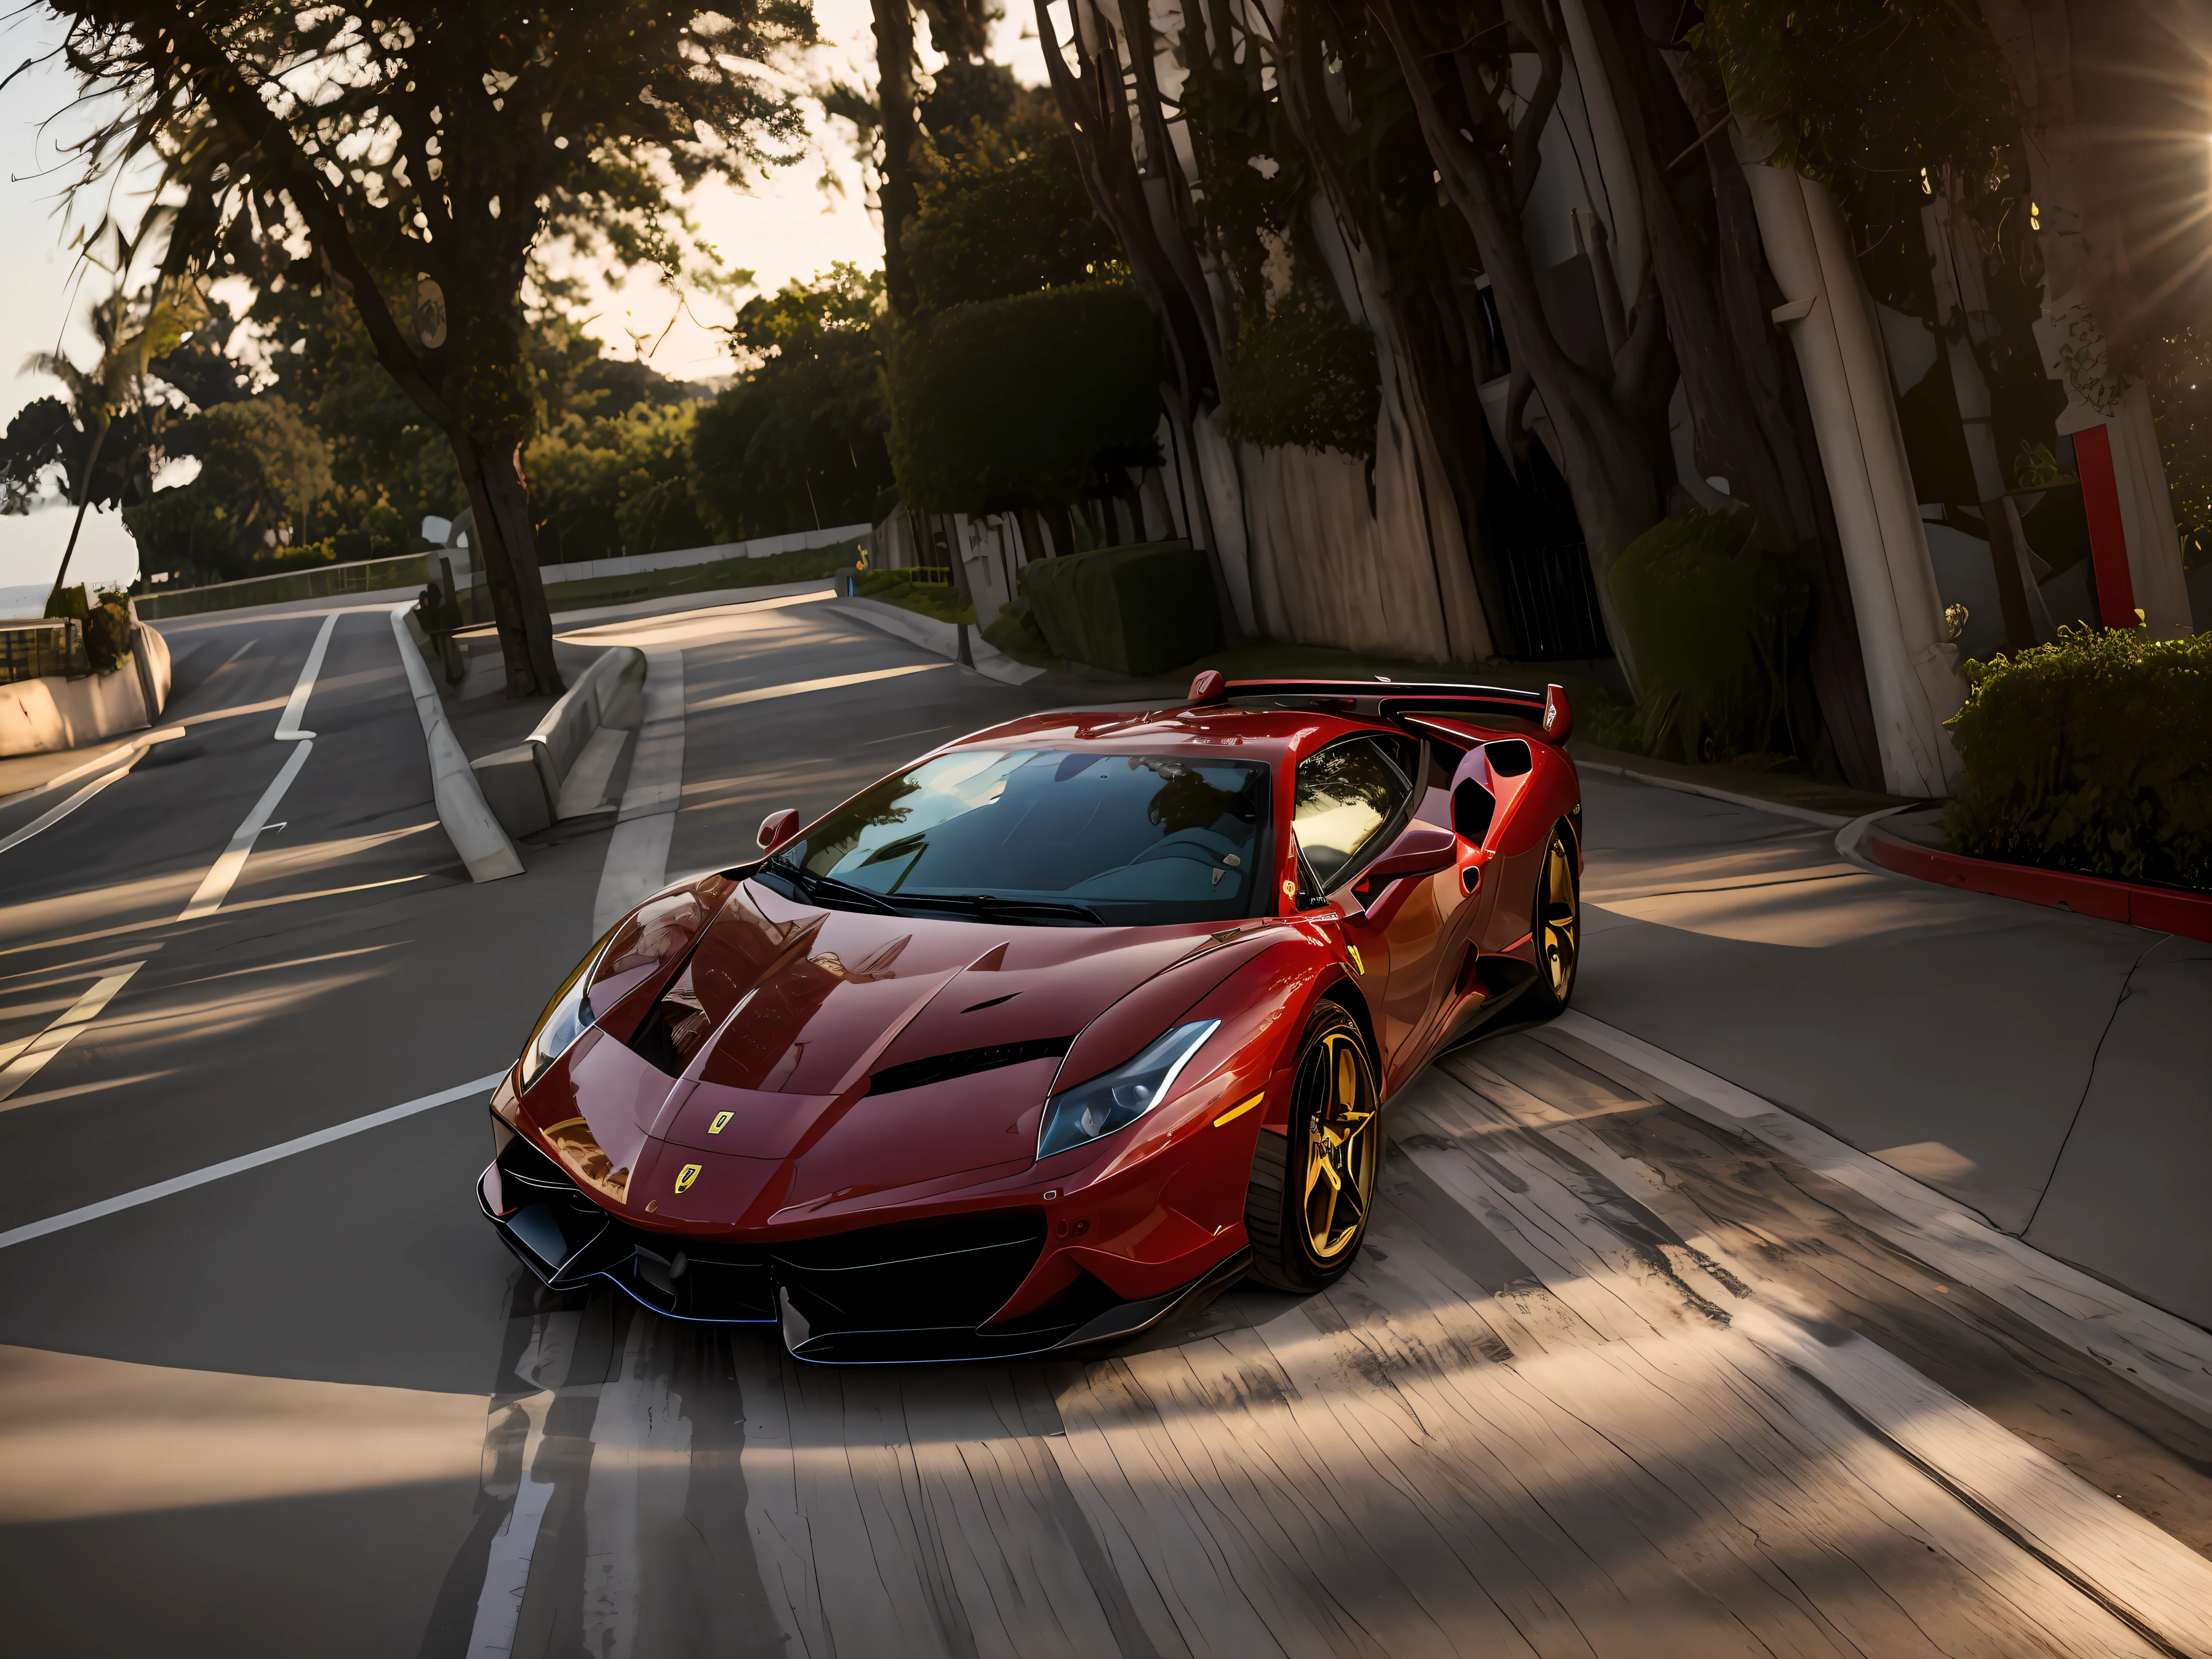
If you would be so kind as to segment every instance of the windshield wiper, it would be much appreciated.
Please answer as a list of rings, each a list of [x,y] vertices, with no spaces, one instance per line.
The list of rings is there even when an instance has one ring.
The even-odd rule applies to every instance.
[[[900,909],[875,892],[830,876],[816,874],[779,855],[767,860],[764,868],[790,881],[811,902],[830,905],[839,905],[887,915],[901,915]]]
[[[935,908],[953,910],[987,920],[1026,921],[1068,920],[1092,925],[1103,925],[1103,920],[1095,911],[1085,906],[1069,902],[1001,898],[990,895],[921,895],[902,891],[899,896],[900,905],[910,908]]]

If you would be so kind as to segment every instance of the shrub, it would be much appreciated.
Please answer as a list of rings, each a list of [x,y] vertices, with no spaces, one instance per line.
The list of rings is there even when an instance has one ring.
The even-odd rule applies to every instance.
[[[1024,597],[1000,605],[999,617],[981,630],[985,640],[1008,656],[1028,665],[1053,669],[1061,665],[1036,622],[1030,599]]]
[[[1117,469],[1158,464],[1160,364],[1158,324],[1140,296],[1126,285],[1091,283],[953,307],[902,336],[890,352],[887,382],[893,416],[890,450],[902,501],[925,510],[976,514],[1049,503],[1069,504],[1107,493]]]
[[[1027,563],[1017,576],[1037,629],[1055,655],[1131,676],[1150,676],[1189,662],[1220,647],[1221,629],[1206,556],[1179,541],[1103,549]]]
[[[1629,638],[1643,689],[1638,708],[1639,735],[1645,752],[1697,763],[1739,755],[1800,752],[1790,716],[1790,659],[1810,611],[1810,581],[1796,565],[1753,545],[1753,517],[1746,508],[1710,513],[1694,508],[1659,523],[1625,549],[1608,576],[1615,608]]]
[[[2007,657],[1964,665],[1969,694],[1949,724],[1966,769],[1966,790],[1948,817],[1954,845],[1972,854],[2109,877],[2212,889],[2212,631],[2179,641],[2150,641],[2138,630],[2062,629],[2057,641]]]
[[[79,623],[87,664],[94,672],[110,673],[131,655],[131,624],[127,597],[119,592],[101,592],[96,604],[88,599],[86,587],[82,585],[56,590],[51,593],[44,613],[48,617],[73,619]]]
[[[1299,447],[1318,451],[1331,450],[1372,461],[1380,404],[1380,376],[1371,332],[1303,301],[1287,300],[1270,313],[1254,307],[1240,325],[1228,376],[1228,416],[1223,429],[1230,437],[1266,447]]]

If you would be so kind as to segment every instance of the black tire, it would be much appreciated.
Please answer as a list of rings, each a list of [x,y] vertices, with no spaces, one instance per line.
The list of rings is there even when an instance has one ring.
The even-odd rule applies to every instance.
[[[1552,1018],[1565,1010],[1571,997],[1579,963],[1579,878],[1572,836],[1564,823],[1555,826],[1547,842],[1531,899],[1530,926],[1537,957],[1537,978],[1527,994],[1528,1012],[1536,1018]]]
[[[1258,1135],[1247,1199],[1246,1227],[1253,1253],[1252,1278],[1275,1288],[1306,1294],[1328,1287],[1348,1269],[1364,1240],[1382,1152],[1377,1093],[1371,1064],[1357,1022],[1334,1001],[1322,1001],[1310,1016],[1300,1041],[1286,1136],[1263,1130]]]

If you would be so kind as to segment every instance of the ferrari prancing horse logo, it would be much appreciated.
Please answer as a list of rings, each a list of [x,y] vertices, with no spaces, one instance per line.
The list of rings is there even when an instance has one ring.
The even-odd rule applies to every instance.
[[[717,1114],[712,1121],[708,1132],[711,1134],[719,1134],[734,1117],[734,1112],[726,1110]]]
[[[683,1167],[677,1178],[674,1186],[674,1193],[680,1194],[687,1191],[694,1183],[702,1172],[702,1165],[696,1164],[688,1164]]]

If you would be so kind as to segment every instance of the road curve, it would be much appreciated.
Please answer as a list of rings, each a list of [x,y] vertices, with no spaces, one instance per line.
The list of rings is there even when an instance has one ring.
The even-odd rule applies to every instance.
[[[0,1249],[0,1583],[15,1652],[395,1656],[1481,1654],[2212,1654],[2191,1612],[2212,1606],[2212,1425],[2058,1341],[2017,1307],[1924,1263],[1870,1201],[1601,1049],[1559,1030],[1506,1035],[1448,1056],[1395,1102],[1375,1230],[1358,1264],[1331,1292],[1303,1300],[1247,1287],[1101,1361],[835,1370],[795,1365],[769,1333],[673,1325],[613,1296],[553,1297],[521,1273],[476,1216],[468,1187],[488,1148],[480,1096],[370,1119],[497,1071],[588,936],[611,826],[593,821],[526,841],[523,878],[471,885],[436,826],[419,732],[382,611],[340,615],[301,721],[314,744],[212,914],[179,918],[290,756],[276,730],[324,619],[237,615],[175,629],[182,738],[0,861],[0,1048],[59,1027],[92,989],[131,970],[0,1109],[0,1233],[240,1159],[237,1170]],[[819,811],[921,748],[1048,700],[981,679],[812,603],[637,627],[637,643],[683,652],[690,718],[671,874],[738,857],[768,810]],[[1837,928],[1817,839],[1736,808],[1594,779],[1590,890],[1613,908],[1590,941],[1587,1009],[1632,1024],[1632,988],[1607,981],[1608,947],[1645,975],[1707,958],[1719,923],[1684,924],[1650,895],[1801,885],[1806,929]]]

